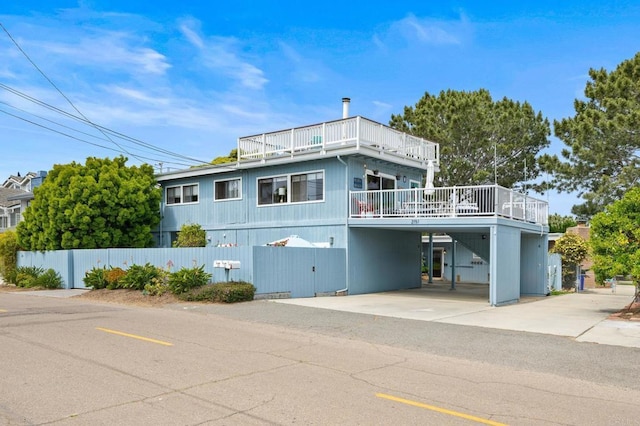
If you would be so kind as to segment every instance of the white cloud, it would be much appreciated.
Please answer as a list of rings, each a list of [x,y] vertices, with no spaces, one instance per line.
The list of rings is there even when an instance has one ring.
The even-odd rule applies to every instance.
[[[465,16],[461,14],[458,19],[450,20],[441,20],[429,17],[418,17],[410,13],[407,17],[390,24],[386,32],[374,35],[372,39],[373,43],[381,50],[386,51],[392,49],[400,43],[412,45],[423,45],[440,46],[459,45],[463,44],[470,34],[471,26]]]
[[[219,71],[228,77],[238,81],[245,88],[260,90],[268,81],[262,70],[247,61],[243,60],[237,52],[239,42],[236,38],[212,36],[204,39],[197,34],[193,27],[197,25],[197,21],[193,20],[186,20],[179,26],[180,30],[190,43],[200,50],[201,58],[204,65],[211,69]]]
[[[46,52],[49,58],[57,63],[70,63],[89,68],[108,68],[121,70],[133,75],[138,74],[151,74],[162,75],[171,66],[164,55],[148,47],[133,47],[129,35],[121,32],[112,32],[82,38],[78,41],[61,42],[57,41],[30,41],[28,45],[32,51]]]
[[[415,36],[422,43],[441,45],[444,44],[460,44],[460,41],[456,35],[450,30],[443,28],[445,26],[443,23],[427,19],[419,19],[412,15],[398,22],[401,30],[409,37]]]
[[[281,41],[279,44],[282,51],[286,59],[288,59],[291,63],[291,72],[296,80],[306,83],[314,83],[322,80],[322,74],[317,71],[325,68],[320,65],[316,64],[304,57],[290,45]]]

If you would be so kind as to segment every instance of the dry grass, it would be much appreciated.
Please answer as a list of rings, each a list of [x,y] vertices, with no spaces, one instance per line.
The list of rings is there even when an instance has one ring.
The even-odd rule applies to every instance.
[[[179,303],[180,301],[176,296],[168,292],[161,296],[144,295],[141,291],[121,289],[114,290],[102,289],[97,290],[90,290],[82,294],[74,297],[78,298],[110,303],[152,307],[155,306],[162,306],[168,304]]]

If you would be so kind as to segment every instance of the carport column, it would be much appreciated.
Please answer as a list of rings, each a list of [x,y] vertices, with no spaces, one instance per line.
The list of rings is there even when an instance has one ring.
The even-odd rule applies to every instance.
[[[428,283],[431,284],[433,283],[433,233],[429,233],[429,239],[428,260],[428,268],[429,274]]]
[[[491,306],[495,306],[497,299],[497,255],[497,226],[490,226],[490,256],[489,263],[490,278],[489,287],[490,285],[489,294],[489,302]]]
[[[456,255],[456,240],[452,239],[451,260],[451,269],[452,273],[451,278],[451,285],[450,290],[455,290],[455,281],[456,277],[455,273],[456,273],[455,267]]]

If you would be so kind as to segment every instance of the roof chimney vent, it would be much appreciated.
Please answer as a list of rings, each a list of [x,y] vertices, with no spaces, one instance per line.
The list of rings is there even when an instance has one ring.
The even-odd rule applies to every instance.
[[[349,112],[350,98],[346,97],[344,97],[343,99],[342,97],[343,110],[343,114],[342,118],[345,119],[349,117]]]

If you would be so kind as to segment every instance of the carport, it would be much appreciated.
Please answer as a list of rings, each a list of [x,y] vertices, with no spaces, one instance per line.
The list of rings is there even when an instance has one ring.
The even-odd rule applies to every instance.
[[[545,227],[539,224],[498,217],[462,217],[444,218],[384,218],[358,219],[349,223],[348,284],[350,294],[361,294],[369,292],[396,290],[423,287],[419,271],[422,234],[430,235],[444,233],[478,255],[489,263],[489,305],[498,306],[517,302],[524,296],[541,296],[546,294],[547,246],[548,235]],[[455,269],[455,253],[452,253],[452,261]],[[434,250],[428,250],[429,257]],[[384,255],[374,255],[380,252]]]

